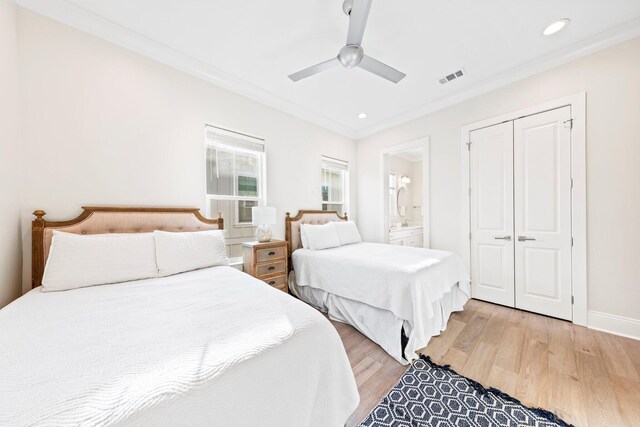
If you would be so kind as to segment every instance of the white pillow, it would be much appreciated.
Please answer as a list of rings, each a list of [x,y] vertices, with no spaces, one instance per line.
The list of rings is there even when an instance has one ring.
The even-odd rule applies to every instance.
[[[351,221],[342,221],[340,222],[335,222],[333,223],[337,233],[341,246],[351,244],[363,242],[355,222]]]
[[[166,276],[207,267],[222,265],[229,265],[224,236],[222,229],[196,232],[175,232],[153,231],[156,247],[156,259],[160,276]]]
[[[308,249],[309,249],[309,244],[306,231],[304,228],[305,224],[301,224],[300,228],[301,242],[303,248]]]
[[[82,235],[62,232],[54,230],[49,254],[42,281],[44,291],[60,291],[96,285],[115,283],[148,278],[157,276],[157,269],[154,238],[152,233],[129,234],[106,234]]]
[[[331,222],[326,224],[321,225],[301,224],[301,238],[304,247],[313,250],[321,250],[340,246],[340,242],[335,228]],[[307,247],[304,246],[307,242]]]

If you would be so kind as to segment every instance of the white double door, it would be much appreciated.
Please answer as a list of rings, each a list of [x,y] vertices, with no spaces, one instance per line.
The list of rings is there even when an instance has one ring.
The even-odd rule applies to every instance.
[[[475,130],[470,133],[470,221],[472,294],[475,298],[569,320],[572,318],[571,254],[571,111],[569,106]]]

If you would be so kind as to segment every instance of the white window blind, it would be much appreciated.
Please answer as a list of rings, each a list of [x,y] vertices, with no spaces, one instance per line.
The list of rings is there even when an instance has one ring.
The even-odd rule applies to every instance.
[[[341,213],[345,213],[347,209],[348,191],[348,162],[323,156],[321,161],[322,197],[322,210],[335,210]]]

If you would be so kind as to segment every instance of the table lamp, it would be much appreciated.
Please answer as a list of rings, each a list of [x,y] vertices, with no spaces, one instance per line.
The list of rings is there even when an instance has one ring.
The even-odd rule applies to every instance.
[[[256,233],[256,237],[259,242],[269,242],[272,237],[272,231],[269,226],[276,223],[276,208],[272,207],[254,206],[256,207],[252,207],[252,224],[257,226]]]

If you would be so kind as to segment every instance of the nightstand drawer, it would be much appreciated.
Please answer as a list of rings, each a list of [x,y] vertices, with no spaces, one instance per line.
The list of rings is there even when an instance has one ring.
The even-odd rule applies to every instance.
[[[256,270],[256,277],[261,278],[267,276],[274,275],[280,273],[285,273],[285,260],[281,260],[283,261],[278,261],[270,263],[258,264]]]
[[[286,280],[286,276],[284,275],[280,275],[282,276],[278,276],[267,279],[264,279],[264,282],[271,286],[286,292],[288,291],[287,286]]]
[[[281,246],[279,247],[260,249],[256,249],[256,258],[258,263],[259,263],[275,259],[285,258],[285,247]]]
[[[273,240],[265,243],[253,242],[248,242],[243,244],[243,264],[244,272],[249,274],[263,281],[271,286],[288,294],[288,254],[287,244],[285,241]]]

